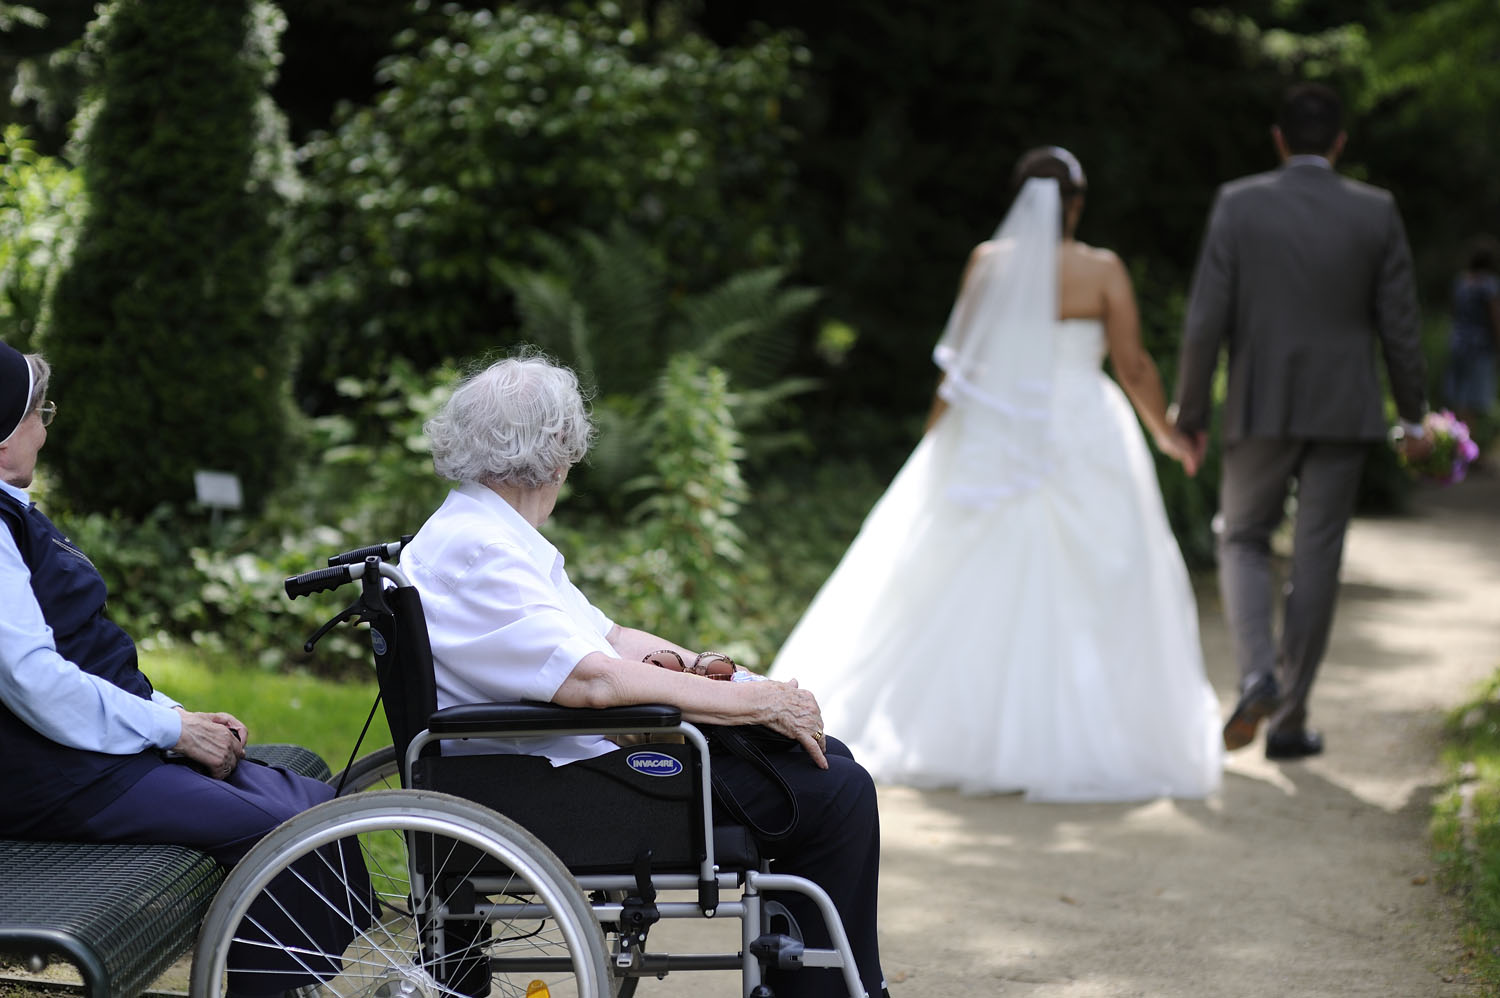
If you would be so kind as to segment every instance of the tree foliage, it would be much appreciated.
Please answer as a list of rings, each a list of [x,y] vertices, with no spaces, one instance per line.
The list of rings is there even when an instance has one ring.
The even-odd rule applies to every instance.
[[[82,185],[80,177],[59,160],[39,154],[21,126],[10,125],[0,133],[0,340],[23,352],[32,350],[34,335],[44,315],[48,293],[69,252],[80,219],[82,203]]]
[[[1487,0],[1441,0],[1383,20],[1371,38],[1368,55],[1354,67],[1361,77],[1358,110],[1372,125],[1383,156],[1402,180],[1398,191],[1411,228],[1429,297],[1440,292],[1436,308],[1446,310],[1448,283],[1460,263],[1460,248],[1477,232],[1500,235],[1500,134],[1494,123],[1495,108],[1500,105],[1500,9]]]
[[[767,416],[787,397],[810,389],[813,382],[786,374],[796,353],[798,322],[819,297],[812,289],[785,286],[785,270],[773,267],[745,271],[696,293],[673,293],[669,265],[636,234],[618,227],[606,238],[582,232],[574,244],[548,237],[538,240],[544,266],[503,268],[501,275],[514,294],[519,318],[518,335],[576,370],[594,398],[594,413],[600,432],[588,462],[575,477],[575,490],[590,505],[619,512],[628,506],[627,491],[660,443],[655,437],[666,424],[656,415],[671,395],[670,381],[680,389],[693,380],[681,371],[684,364],[712,365],[738,389],[729,397],[738,431],[751,431],[759,455],[788,441],[766,430]]]
[[[1476,229],[1500,230],[1500,137],[1489,121],[1499,93],[1500,23],[1491,0],[1256,0],[1231,5],[1018,0],[814,5],[796,0],[526,0],[518,3],[307,0],[287,7],[289,67],[275,93],[306,131],[325,125],[300,152],[310,197],[297,216],[295,350],[277,349],[272,361],[301,355],[301,401],[348,417],[349,447],[376,446],[384,432],[375,393],[340,389],[423,376],[439,359],[473,355],[522,337],[542,342],[593,381],[605,433],[592,465],[577,476],[579,507],[627,482],[649,463],[650,416],[663,405],[659,372],[706,328],[727,329],[801,285],[825,290],[777,319],[782,334],[746,338],[711,362],[724,369],[750,478],[776,430],[754,420],[750,402],[794,373],[820,376],[824,391],[799,397],[799,426],[820,452],[863,456],[877,477],[910,449],[936,375],[928,359],[970,246],[987,236],[1007,208],[1009,167],[1026,147],[1059,142],[1080,154],[1091,180],[1081,238],[1119,251],[1135,278],[1147,342],[1171,384],[1186,285],[1213,189],[1226,179],[1275,166],[1267,131],[1280,89],[1297,78],[1327,79],[1349,98],[1351,142],[1340,168],[1393,190],[1405,213],[1431,323],[1440,328],[1457,247]],[[91,309],[116,308],[107,326],[79,326],[98,358],[86,388],[106,369],[150,393],[174,379],[187,386],[180,422],[214,428],[229,411],[265,422],[235,396],[223,400],[172,373],[225,325],[184,314],[169,274],[232,248],[245,216],[219,212],[178,247],[169,247],[162,219],[180,219],[175,192],[200,181],[197,154],[163,153],[157,129],[137,131],[136,152],[90,168],[91,224],[135,224],[142,237],[121,253],[89,248],[88,281],[110,291],[77,296]],[[0,116],[65,121],[76,65],[69,48],[93,4],[88,0],[0,3],[0,87],[32,105]],[[40,157],[26,167],[30,222],[0,211],[0,323],[31,323],[78,214],[61,164]],[[1161,469],[1173,522],[1190,553],[1206,551],[1215,477]],[[138,328],[158,305],[195,347],[142,368],[122,365],[111,336]],[[224,4],[191,31],[164,12],[152,30],[177,44],[218,34]],[[177,431],[128,398],[110,410],[120,425],[152,425],[154,441]],[[96,479],[118,458],[118,439],[90,430],[77,447],[102,454],[88,473]],[[156,160],[151,182],[120,190],[114,174]],[[141,91],[152,73],[129,71],[111,78],[123,95]],[[167,91],[139,120],[189,106]],[[54,435],[50,457],[73,447],[73,427]],[[38,149],[55,151],[55,134],[32,129]],[[209,144],[242,129],[219,118]],[[219,78],[199,96],[239,93]],[[234,347],[254,370],[263,355]],[[352,101],[329,120],[335,94]],[[816,324],[832,336],[797,335]]]
[[[382,65],[384,90],[373,105],[344,113],[334,131],[312,141],[304,151],[314,196],[301,224],[299,263],[306,288],[303,391],[314,393],[335,374],[362,373],[399,354],[423,364],[492,346],[512,317],[508,290],[498,277],[504,266],[535,261],[537,232],[604,231],[614,222],[628,223],[672,263],[674,286],[697,287],[745,267],[795,256],[787,202],[791,183],[782,106],[797,97],[796,70],[801,51],[779,35],[724,51],[695,36],[650,48],[608,3],[575,21],[519,9],[454,13],[444,36]]]
[[[51,438],[47,458],[74,507],[144,514],[159,502],[191,500],[195,469],[236,472],[252,505],[265,498],[284,452],[288,353],[271,292],[277,209],[289,164],[288,148],[264,89],[273,71],[280,18],[274,8],[245,0],[205,5],[188,0],[115,0],[91,27],[90,53],[97,74],[94,102],[84,115],[78,157],[87,185],[88,209],[69,268],[57,282],[42,343],[56,367],[55,392],[68,408],[68,427]]]

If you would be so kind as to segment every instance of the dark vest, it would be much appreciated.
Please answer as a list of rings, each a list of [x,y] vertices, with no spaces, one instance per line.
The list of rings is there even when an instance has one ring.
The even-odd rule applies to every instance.
[[[93,565],[50,520],[33,507],[25,508],[11,495],[0,490],[0,516],[11,533],[30,572],[32,589],[52,632],[58,653],[84,670],[136,696],[150,698],[152,686],[138,668],[135,644],[127,634],[105,616],[106,585]],[[155,750],[129,755],[115,755],[74,749],[46,738],[0,703],[0,834],[13,836],[64,837],[70,827],[110,803],[163,760]]]

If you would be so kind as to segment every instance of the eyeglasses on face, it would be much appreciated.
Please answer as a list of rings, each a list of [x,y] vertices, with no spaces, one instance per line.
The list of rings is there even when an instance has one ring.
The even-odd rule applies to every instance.
[[[42,426],[46,427],[50,425],[56,416],[57,407],[55,402],[49,400],[43,402],[36,410],[39,416]]]

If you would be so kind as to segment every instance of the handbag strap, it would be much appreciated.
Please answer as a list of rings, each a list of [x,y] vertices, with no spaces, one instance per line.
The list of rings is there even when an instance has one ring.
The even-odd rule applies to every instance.
[[[734,820],[750,829],[753,835],[761,841],[774,842],[787,838],[797,826],[799,818],[798,802],[790,786],[762,750],[733,726],[699,725],[709,742],[745,760],[761,771],[773,784],[780,787],[789,805],[790,817],[785,826],[775,831],[768,831],[750,816],[727,781],[714,771],[711,780],[714,794]],[[736,671],[736,665],[730,657],[720,652],[700,652],[691,666],[686,665],[680,655],[672,649],[664,649],[644,655],[643,661],[673,671],[684,671],[715,680],[730,680]]]
[[[715,726],[709,736],[710,742],[747,761],[760,770],[775,785],[780,787],[789,805],[790,817],[783,827],[774,831],[767,830],[749,815],[735,794],[732,786],[715,771],[712,776],[712,785],[715,794],[737,822],[749,828],[755,837],[766,842],[775,842],[787,838],[797,826],[799,819],[798,803],[794,792],[779,771],[760,748],[732,727]]]

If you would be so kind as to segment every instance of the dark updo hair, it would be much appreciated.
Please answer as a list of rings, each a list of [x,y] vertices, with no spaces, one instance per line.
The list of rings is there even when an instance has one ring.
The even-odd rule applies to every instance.
[[[1014,169],[1012,179],[1012,198],[1018,195],[1026,180],[1033,178],[1046,178],[1057,180],[1061,201],[1060,234],[1063,239],[1072,237],[1068,215],[1073,206],[1086,190],[1087,182],[1081,166],[1073,154],[1060,146],[1046,146],[1030,150],[1019,159]]]
[[[1294,155],[1305,154],[1322,155],[1330,152],[1343,129],[1343,113],[1340,98],[1329,86],[1316,83],[1302,83],[1290,87],[1283,96],[1276,123],[1289,152]]]
[[[1475,236],[1469,243],[1466,252],[1467,269],[1476,272],[1485,272],[1493,274],[1500,274],[1500,242],[1488,235]]]
[[[1026,180],[1032,178],[1049,178],[1057,180],[1061,197],[1066,202],[1086,192],[1087,182],[1081,166],[1074,154],[1058,146],[1044,146],[1027,151],[1017,162],[1012,175],[1012,194],[1017,193]]]

